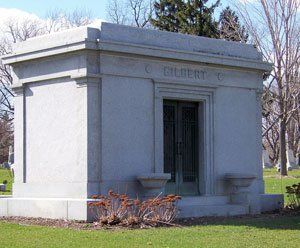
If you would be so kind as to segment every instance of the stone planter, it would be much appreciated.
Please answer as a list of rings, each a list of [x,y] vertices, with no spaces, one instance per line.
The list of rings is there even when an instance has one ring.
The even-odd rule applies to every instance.
[[[138,180],[142,185],[145,190],[145,196],[156,196],[162,193],[163,195],[164,193],[164,191],[165,185],[170,178],[171,180],[171,174],[163,173],[151,173],[149,174],[143,174],[137,177]]]
[[[256,177],[255,175],[249,174],[231,173],[225,175],[225,179],[229,184],[231,187],[230,199],[232,204],[249,204],[249,200],[248,198],[249,192],[249,188]]]
[[[1,192],[5,192],[6,190],[6,184],[0,184],[0,190]]]

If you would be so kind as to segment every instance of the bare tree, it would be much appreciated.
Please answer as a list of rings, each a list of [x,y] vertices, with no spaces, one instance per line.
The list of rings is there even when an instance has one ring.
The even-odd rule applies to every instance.
[[[0,163],[7,161],[8,157],[9,150],[9,146],[12,145],[13,141],[13,129],[12,122],[7,118],[4,117],[0,119]]]
[[[11,45],[14,43],[27,40],[29,38],[47,33],[54,32],[64,29],[86,25],[91,23],[91,15],[90,11],[84,10],[75,10],[69,13],[57,10],[48,12],[46,20],[36,19],[28,19],[18,20],[12,19],[7,20],[2,29],[3,36],[0,42],[0,56],[2,56],[11,53]],[[9,115],[12,119],[14,110],[12,102],[12,98],[14,95],[11,89],[12,79],[10,68],[8,66],[4,66],[0,59],[0,118],[4,116]]]
[[[121,24],[125,24],[142,28],[148,28],[151,26],[150,21],[154,9],[153,4],[154,0],[109,0],[107,7],[107,16],[108,20],[114,23]]]
[[[6,23],[2,29],[3,36],[0,40],[0,57],[7,54],[11,53],[11,44],[19,41],[23,41],[29,38],[39,35],[43,33],[43,29],[42,22],[36,19],[26,19],[19,21],[12,19],[8,19]],[[11,89],[12,79],[10,67],[2,64],[0,59],[0,118],[12,120],[13,118],[14,108],[12,103],[12,99],[14,95]]]
[[[108,20],[114,23],[121,24],[127,24],[128,22],[128,18],[127,13],[128,7],[125,3],[124,1],[112,0],[111,0],[108,2],[107,9],[107,16]]]
[[[273,114],[272,113],[272,108],[274,108],[274,101],[273,92],[269,90],[265,85],[264,87],[264,93],[262,98],[263,106],[263,117],[262,122],[263,128],[262,143],[264,148],[267,152],[269,156],[269,158],[273,165],[275,165],[279,160],[279,154],[280,150],[279,143],[279,126],[278,117]]]
[[[287,175],[287,165],[286,148],[288,140],[289,127],[299,128],[299,110],[300,104],[299,100],[300,92],[299,87],[300,41],[299,8],[300,4],[300,0],[259,0],[254,3],[247,2],[244,4],[239,3],[236,7],[251,37],[253,42],[263,54],[265,60],[273,63],[274,67],[265,84],[265,94],[269,94],[264,99],[263,105],[265,112],[265,117],[263,135],[268,141],[268,137],[273,136],[278,132],[279,134],[279,158],[281,165],[281,175]],[[299,140],[299,130],[298,133],[296,140]]]
[[[5,24],[1,28],[2,34],[0,37],[0,57],[12,52],[12,44],[18,42],[27,40],[29,38],[48,33],[70,28],[89,24],[91,21],[90,12],[83,10],[77,10],[68,13],[60,11],[49,12],[48,16],[46,20],[38,19],[25,19],[21,20],[11,19],[7,20]],[[13,81],[10,67],[3,64],[0,58],[0,154],[4,153],[8,156],[8,146],[12,144],[12,134],[13,130],[12,125],[12,121],[14,117],[14,109],[13,100],[14,94],[11,88]]]
[[[44,28],[47,33],[57,32],[58,31],[75,27],[84,26],[89,25],[92,21],[92,15],[90,10],[82,9],[75,9],[74,11],[68,12],[65,11],[60,9],[52,9],[54,10],[49,10],[46,15],[45,26]]]

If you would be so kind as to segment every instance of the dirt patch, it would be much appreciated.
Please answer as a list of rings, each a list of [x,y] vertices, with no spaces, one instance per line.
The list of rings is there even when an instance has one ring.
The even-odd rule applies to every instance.
[[[93,223],[89,223],[82,221],[72,221],[61,219],[53,219],[39,218],[19,217],[0,217],[0,221],[17,224],[24,226],[45,226],[57,228],[62,228],[83,229],[91,229],[95,226],[94,225]]]
[[[32,218],[24,217],[0,217],[0,221],[17,224],[23,226],[43,226],[55,228],[66,228],[78,230],[110,230],[129,229],[152,228],[151,226],[136,226],[132,227],[115,225],[117,226],[101,226],[98,222],[92,223],[81,221],[74,221],[59,219]],[[228,217],[205,217],[193,218],[177,219],[172,225],[168,225],[168,227],[180,227],[196,225],[223,224],[222,223],[232,220],[236,220],[259,219],[264,219],[268,220],[273,219],[280,217],[287,216],[293,216],[300,215],[300,212],[284,211],[277,213],[266,213],[258,215],[248,215]]]
[[[2,221],[8,223],[12,223],[17,224],[21,226],[42,226],[56,228],[65,228],[77,230],[108,230],[131,229],[152,228],[152,226],[146,226],[142,224],[138,226],[133,226],[111,225],[101,225],[100,223],[96,222],[90,223],[92,222],[78,221],[73,221],[62,219],[52,219],[40,218],[20,217],[0,217],[0,222]],[[172,224],[172,226],[177,226],[177,224]]]

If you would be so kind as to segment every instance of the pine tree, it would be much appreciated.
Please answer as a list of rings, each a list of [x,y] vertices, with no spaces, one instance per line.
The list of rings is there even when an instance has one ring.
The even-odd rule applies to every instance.
[[[208,0],[188,0],[186,3],[186,8],[184,12],[184,18],[185,22],[183,22],[182,28],[182,32],[185,33],[201,36],[204,36],[214,38],[218,38],[219,35],[218,30],[218,23],[214,19],[213,15],[215,10],[219,5],[219,0],[215,3],[208,7],[206,7]]]
[[[153,26],[161,30],[190,34],[209,37],[218,38],[219,34],[218,29],[218,24],[213,17],[215,9],[219,4],[219,0],[208,8],[207,5],[208,0],[186,0],[188,1],[180,0],[161,0],[155,2],[154,6],[155,14],[155,18],[152,19],[151,22]]]
[[[248,34],[246,31],[245,27],[241,25],[238,17],[235,12],[235,11],[231,10],[229,6],[221,12],[219,20],[219,26],[220,38],[225,39],[231,41],[236,41],[246,43],[248,39]]]
[[[184,9],[184,1],[182,0],[164,0],[160,1],[155,1],[154,6],[155,14],[156,18],[151,20],[152,25],[160,30],[163,30],[173,32],[180,32],[181,28],[182,17],[182,12]]]

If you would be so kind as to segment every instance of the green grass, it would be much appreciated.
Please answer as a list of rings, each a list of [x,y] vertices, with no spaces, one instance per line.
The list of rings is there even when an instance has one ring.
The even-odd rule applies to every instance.
[[[2,184],[4,180],[7,180],[8,182],[6,192],[0,192],[0,195],[11,195],[12,193],[12,176],[10,170],[0,168],[0,183]]]
[[[288,203],[288,199],[285,188],[288,186],[295,184],[300,182],[300,169],[291,171],[288,172],[288,176],[284,177],[280,176],[280,173],[275,170],[277,169],[265,169],[264,172],[265,191],[266,193],[275,194],[284,194],[285,202],[286,203]]]
[[[0,247],[12,247],[16,248],[21,247],[117,247],[257,247],[299,247],[300,241],[300,216],[296,217],[284,217],[253,219],[238,219],[223,221],[218,224],[201,225],[179,228],[160,228],[144,230],[128,230],[106,231],[89,231],[31,226],[22,226],[15,224],[0,222]]]

